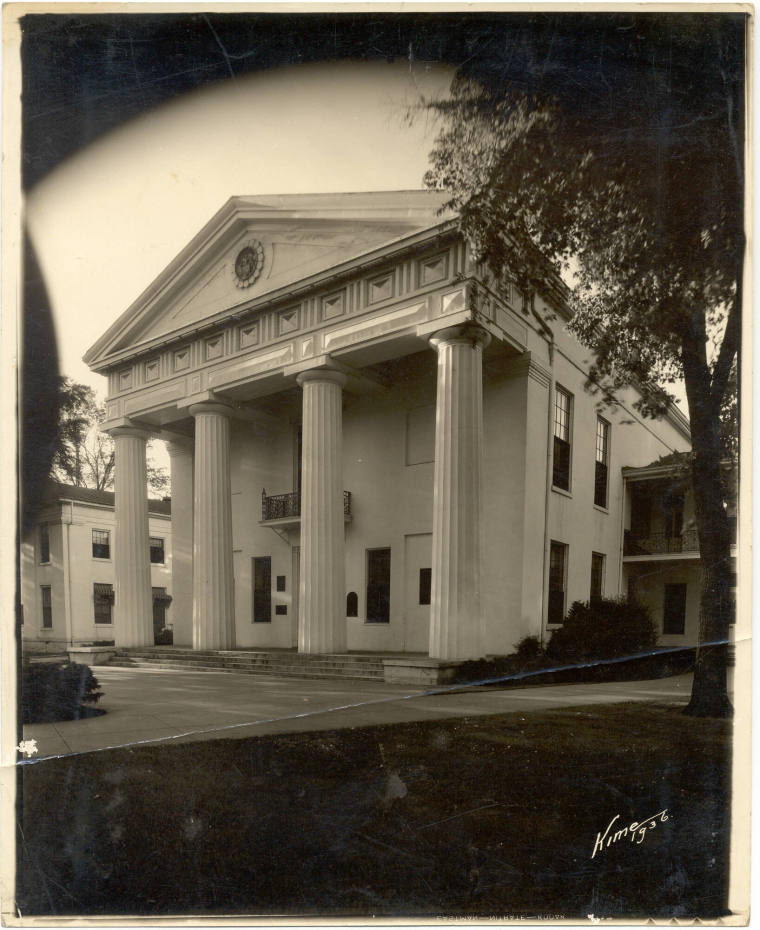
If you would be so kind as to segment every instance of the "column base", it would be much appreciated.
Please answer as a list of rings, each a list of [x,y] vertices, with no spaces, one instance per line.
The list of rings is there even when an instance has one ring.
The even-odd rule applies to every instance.
[[[383,659],[384,677],[384,682],[393,683],[423,685],[441,685],[453,682],[457,669],[468,660],[443,660],[424,656],[422,657],[396,657]]]

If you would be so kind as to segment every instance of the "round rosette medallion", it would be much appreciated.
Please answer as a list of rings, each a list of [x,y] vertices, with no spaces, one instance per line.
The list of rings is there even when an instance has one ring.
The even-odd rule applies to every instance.
[[[237,287],[246,288],[250,286],[257,280],[261,273],[264,261],[264,251],[262,243],[258,240],[250,239],[238,253],[233,266],[233,276]]]

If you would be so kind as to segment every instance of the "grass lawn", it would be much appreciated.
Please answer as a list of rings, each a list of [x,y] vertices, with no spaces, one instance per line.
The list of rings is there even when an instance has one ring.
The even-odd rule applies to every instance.
[[[18,901],[21,914],[263,914],[415,916],[578,917],[712,917],[725,912],[730,796],[730,721],[686,717],[673,706],[637,703],[235,740],[156,745],[99,752],[26,766],[23,770],[23,824]],[[655,827],[594,850],[597,837],[619,815],[610,833],[665,811]]]

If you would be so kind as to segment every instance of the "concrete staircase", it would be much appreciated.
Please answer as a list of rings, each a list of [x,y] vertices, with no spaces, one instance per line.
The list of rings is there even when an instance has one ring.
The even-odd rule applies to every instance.
[[[181,647],[146,647],[144,648],[118,649],[115,657],[108,662],[109,666],[166,668],[193,671],[215,670],[248,674],[315,679],[335,679],[384,680],[383,657],[378,655],[350,654],[320,655],[302,654],[288,650],[264,651],[234,650],[219,651],[186,649]]]

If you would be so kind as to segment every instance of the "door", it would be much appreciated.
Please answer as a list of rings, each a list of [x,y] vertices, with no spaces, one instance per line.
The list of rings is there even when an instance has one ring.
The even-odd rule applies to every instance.
[[[153,614],[154,645],[169,645],[173,644],[173,631],[166,628],[166,607],[170,600],[166,593],[166,587],[152,587]]]
[[[390,623],[390,581],[391,551],[388,547],[381,549],[372,549],[367,551],[367,614],[366,619],[367,623]]]
[[[403,646],[403,651],[427,653],[429,649],[429,639],[432,561],[432,534],[415,534],[405,536],[405,621]]]

